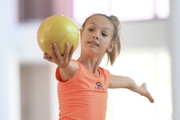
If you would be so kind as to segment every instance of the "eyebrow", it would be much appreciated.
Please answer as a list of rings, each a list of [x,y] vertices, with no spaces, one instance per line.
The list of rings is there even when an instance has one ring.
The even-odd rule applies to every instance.
[[[106,27],[102,27],[108,30],[110,33],[110,29]],[[98,25],[92,22],[88,23],[91,24]]]

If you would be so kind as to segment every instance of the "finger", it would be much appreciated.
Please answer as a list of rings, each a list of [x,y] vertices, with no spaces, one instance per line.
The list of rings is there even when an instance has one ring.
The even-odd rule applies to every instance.
[[[54,43],[54,49],[56,57],[57,60],[61,60],[62,59],[61,56],[59,48],[57,43]]]
[[[47,54],[45,52],[43,58],[51,62],[52,62],[52,57],[51,57]]]
[[[53,58],[51,56],[46,53],[44,53],[44,56],[48,58]]]
[[[53,59],[57,59],[54,48],[54,44],[50,44],[50,50],[51,56]]]
[[[142,88],[147,89],[146,83],[143,83],[141,86]]]
[[[43,59],[49,60],[47,61],[53,62],[52,59],[48,58],[43,57],[45,58]]]
[[[73,44],[69,53],[69,58],[71,59],[72,56],[74,52],[75,46]]]
[[[154,104],[154,100],[151,94],[147,91],[146,92],[146,96],[152,104],[153,102]]]
[[[66,41],[65,46],[64,58],[68,58],[67,57],[69,54],[69,43],[67,42]]]
[[[151,103],[154,103],[154,100],[151,94],[149,92],[149,98]]]

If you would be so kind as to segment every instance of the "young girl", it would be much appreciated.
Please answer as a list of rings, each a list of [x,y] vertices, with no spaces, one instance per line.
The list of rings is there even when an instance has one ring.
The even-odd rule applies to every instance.
[[[151,95],[146,88],[146,84],[144,83],[139,87],[131,78],[122,76],[117,76],[113,75],[107,70],[99,66],[105,54],[107,54],[109,63],[110,62],[112,66],[120,52],[120,42],[119,29],[120,23],[117,17],[113,16],[109,16],[102,14],[93,14],[85,20],[80,30],[81,44],[81,53],[80,57],[76,60],[71,59],[72,55],[74,51],[74,46],[70,49],[68,43],[65,44],[66,48],[64,56],[60,54],[58,47],[56,43],[50,45],[51,53],[51,57],[44,52],[44,59],[53,62],[58,66],[56,70],[56,78],[58,81],[58,92],[60,116],[59,120],[105,120],[108,94],[107,91],[108,88],[126,88],[143,96],[147,97],[151,103],[155,102]]]

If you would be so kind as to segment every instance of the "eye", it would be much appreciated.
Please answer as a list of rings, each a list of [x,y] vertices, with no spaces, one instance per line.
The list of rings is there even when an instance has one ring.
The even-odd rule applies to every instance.
[[[88,28],[89,31],[93,31],[93,29],[92,28]]]
[[[104,33],[100,33],[103,34],[101,35],[105,37],[109,35],[106,34]]]

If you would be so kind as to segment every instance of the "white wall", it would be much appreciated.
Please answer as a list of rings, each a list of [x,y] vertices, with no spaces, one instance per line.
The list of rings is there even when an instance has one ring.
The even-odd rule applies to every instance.
[[[9,114],[10,108],[10,103],[9,88],[10,84],[9,80],[10,76],[9,69],[8,63],[9,65],[9,55],[14,51],[11,51],[11,42],[10,36],[13,34],[8,31],[12,28],[14,22],[12,18],[14,18],[14,13],[15,15],[14,6],[14,1],[12,0],[8,0],[10,1],[0,1],[0,27],[1,25],[0,33],[0,56],[1,54],[0,61],[0,119],[5,120],[9,120],[10,116]]]
[[[170,34],[166,34],[168,33],[168,23],[167,21],[169,20],[150,20],[152,21],[147,21],[131,22],[123,23],[122,30],[122,36],[123,38],[122,43],[122,47],[125,49],[129,49],[143,47],[156,47],[167,46],[168,36]]]
[[[180,82],[180,73],[179,75],[180,67],[180,46],[179,48],[180,42],[180,33],[179,35],[180,27],[180,14],[178,13],[180,10],[180,6],[179,8],[180,2],[179,0],[172,0],[171,3],[171,14],[169,22],[169,33],[170,31],[169,43],[171,54],[172,63],[171,61],[172,69],[172,81],[173,105],[173,120],[179,120],[180,118],[180,86],[179,88]]]

